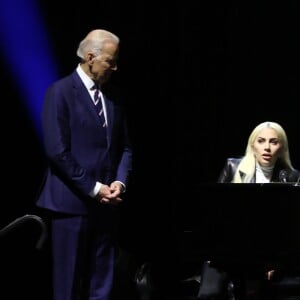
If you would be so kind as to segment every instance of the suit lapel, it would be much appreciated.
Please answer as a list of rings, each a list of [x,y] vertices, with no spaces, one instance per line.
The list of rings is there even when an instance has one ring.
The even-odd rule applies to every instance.
[[[95,122],[100,125],[99,118],[99,117],[95,108],[95,106],[90,96],[90,95],[86,89],[86,88],[82,82],[76,71],[72,74],[73,76],[73,80],[75,92],[75,96],[78,100],[82,102],[82,104],[86,109],[92,116]],[[98,127],[101,128],[101,126]]]

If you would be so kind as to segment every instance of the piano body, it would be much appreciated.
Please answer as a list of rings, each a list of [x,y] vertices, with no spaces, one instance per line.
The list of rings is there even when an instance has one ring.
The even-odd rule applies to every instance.
[[[281,183],[259,184],[217,184],[202,184],[195,187],[191,192],[189,197],[182,201],[183,195],[179,195],[176,199],[173,208],[173,219],[175,226],[175,232],[180,258],[184,263],[193,265],[206,260],[212,261],[225,268],[254,269],[258,270],[271,268],[278,265],[300,264],[300,186],[294,184]]]

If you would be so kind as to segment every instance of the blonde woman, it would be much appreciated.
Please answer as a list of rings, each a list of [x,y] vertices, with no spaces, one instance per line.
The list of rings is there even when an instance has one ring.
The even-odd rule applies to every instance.
[[[220,183],[260,183],[283,182],[298,182],[300,177],[300,172],[293,167],[290,158],[288,142],[286,133],[282,126],[275,122],[268,121],[258,124],[249,136],[245,154],[242,158],[228,158],[224,167],[219,176],[218,181]]]

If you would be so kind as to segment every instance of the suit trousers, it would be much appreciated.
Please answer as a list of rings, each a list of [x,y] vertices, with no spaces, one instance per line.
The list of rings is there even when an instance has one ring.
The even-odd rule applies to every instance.
[[[52,253],[53,267],[52,271],[53,283],[53,300],[109,300],[113,284],[114,268],[114,246],[110,232],[103,231],[103,227],[98,223],[97,218],[91,218],[87,216],[83,216],[62,215],[52,219],[51,225],[52,237]]]

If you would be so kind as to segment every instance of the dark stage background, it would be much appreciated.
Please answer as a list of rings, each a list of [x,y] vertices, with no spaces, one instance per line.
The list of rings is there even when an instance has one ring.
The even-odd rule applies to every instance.
[[[258,123],[268,120],[279,122],[286,130],[289,138],[291,157],[295,167],[300,169],[299,114],[299,45],[298,20],[299,2],[295,0],[277,3],[269,1],[177,1],[167,4],[151,1],[92,1],[78,5],[62,5],[62,1],[53,0],[40,3],[41,14],[47,24],[48,36],[56,59],[60,77],[71,73],[78,63],[76,52],[78,42],[93,28],[104,28],[114,32],[121,37],[121,50],[118,71],[107,86],[108,91],[115,93],[126,102],[135,154],[133,179],[123,206],[121,240],[130,250],[148,257],[157,251],[155,246],[148,247],[151,243],[169,243],[168,235],[172,226],[172,203],[180,195],[184,206],[184,197],[198,197],[200,202],[204,197],[196,187],[201,183],[215,183],[226,157],[243,155],[249,134]],[[1,118],[2,144],[2,185],[1,218],[0,222],[2,226],[26,213],[35,212],[34,203],[45,165],[42,147],[31,122],[30,116],[26,113],[20,92],[14,89],[14,72],[5,58],[1,57],[2,111],[6,114]],[[139,230],[146,233],[141,237]]]

